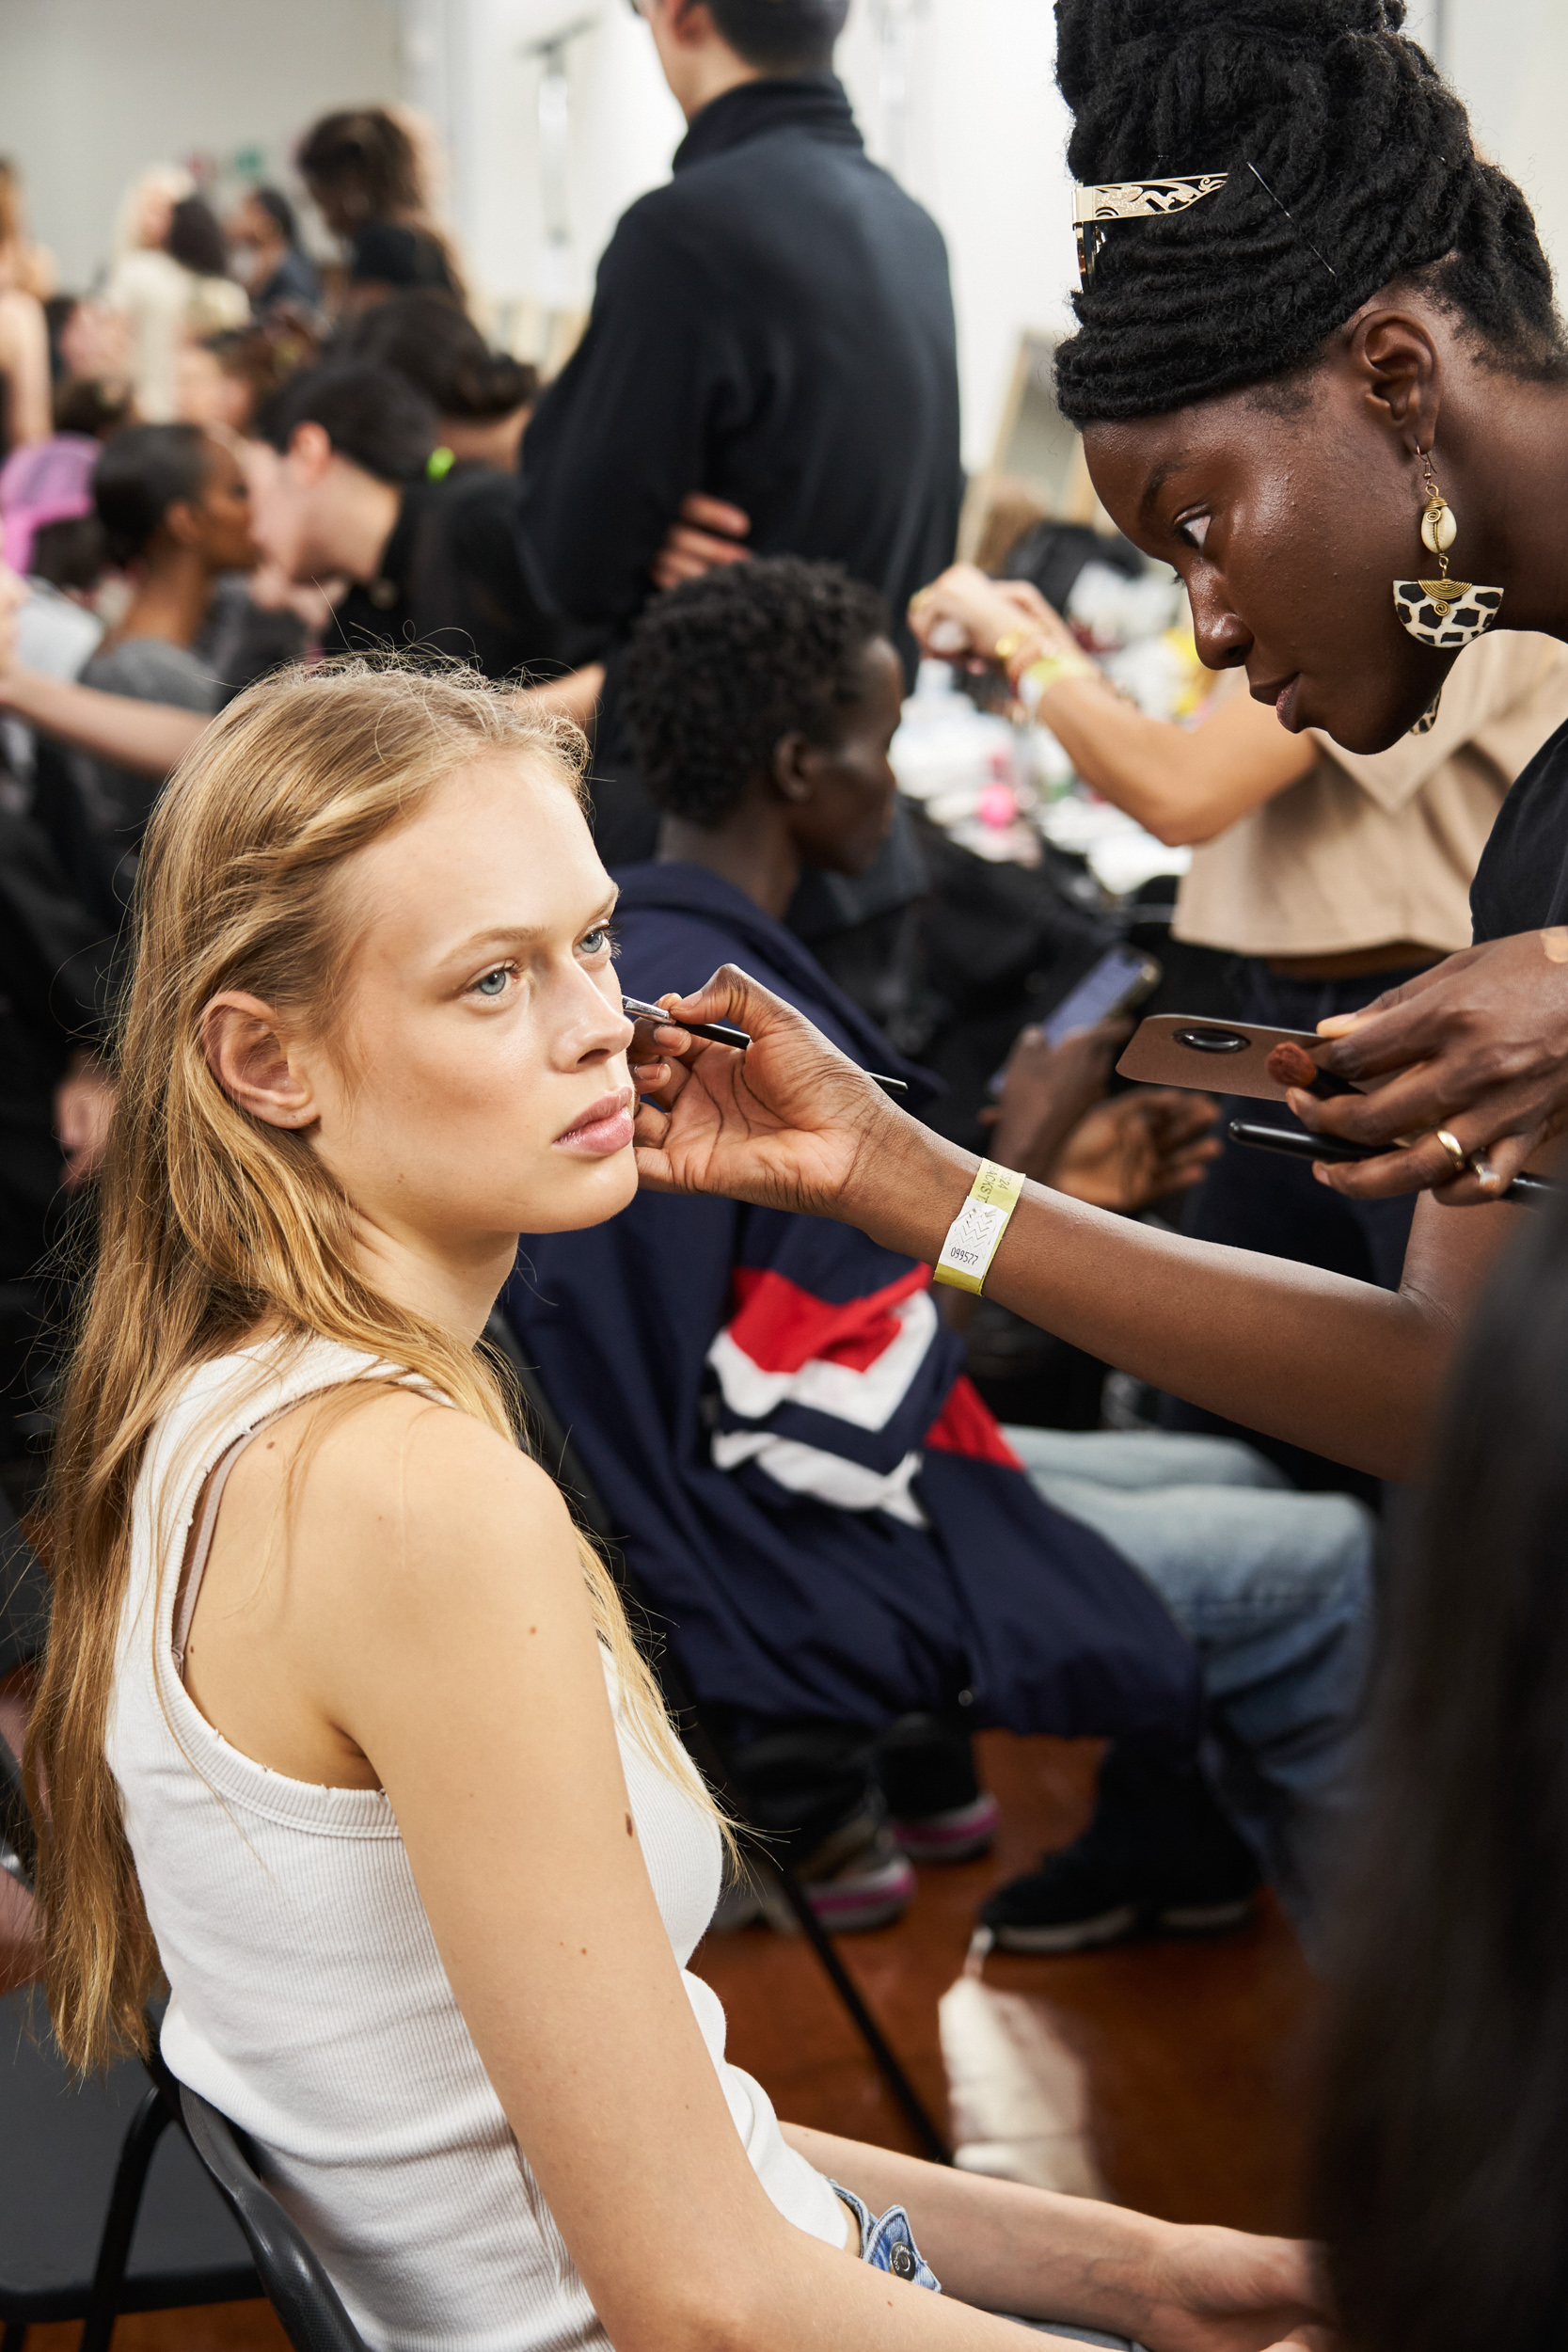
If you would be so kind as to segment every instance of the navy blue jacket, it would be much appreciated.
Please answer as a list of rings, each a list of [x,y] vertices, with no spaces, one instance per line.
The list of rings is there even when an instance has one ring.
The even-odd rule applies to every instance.
[[[839,1223],[733,1203],[643,1194],[606,1226],[526,1239],[504,1308],[608,1510],[643,1594],[668,1620],[679,1658],[700,1701],[727,1708],[751,1730],[808,1718],[879,1727],[902,1712],[948,1707],[968,1690],[974,1722],[1065,1735],[1161,1733],[1182,1741],[1196,1730],[1198,1680],[1195,1657],[1150,1588],[1100,1536],[1042,1502],[963,1371],[962,1347],[935,1315],[928,1270]],[[618,919],[622,985],[641,997],[695,988],[731,960],[799,1007],[861,1065],[905,1076],[928,1100],[933,1082],[901,1058],[792,935],[725,882],[690,864],[647,864],[624,870]]]

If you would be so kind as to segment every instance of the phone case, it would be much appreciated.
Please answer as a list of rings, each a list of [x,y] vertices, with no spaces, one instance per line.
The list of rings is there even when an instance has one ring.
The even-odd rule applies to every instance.
[[[1269,1053],[1280,1042],[1294,1041],[1311,1048],[1323,1042],[1315,1033],[1240,1022],[1226,1022],[1178,1013],[1150,1016],[1140,1025],[1117,1065],[1119,1075],[1144,1082],[1198,1089],[1213,1093],[1284,1102],[1288,1089],[1269,1075],[1266,1065]],[[1334,1091],[1353,1090],[1334,1081]]]

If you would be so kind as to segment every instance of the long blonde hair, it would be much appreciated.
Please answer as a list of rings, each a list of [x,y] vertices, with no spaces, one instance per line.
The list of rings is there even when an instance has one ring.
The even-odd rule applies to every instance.
[[[214,1080],[200,1040],[204,1009],[220,991],[242,988],[328,1032],[356,942],[338,884],[343,861],[415,811],[457,769],[489,754],[515,752],[581,797],[584,740],[569,723],[531,718],[479,677],[350,661],[274,676],[236,698],[181,764],[150,822],[138,878],[135,964],[116,1039],[118,1097],[101,1184],[97,1263],[64,1389],[47,1521],[54,1585],[52,1632],[26,1746],[28,1792],[39,1832],[47,1986],[55,2031],[69,2058],[83,2071],[146,2043],[142,2012],[158,1963],[104,1749],[116,1642],[127,1587],[133,1494],[149,1433],[192,1368],[237,1345],[264,1318],[289,1335],[321,1335],[409,1370],[479,1422],[513,1434],[496,1365],[376,1292],[357,1270],[352,1205],[303,1136],[250,1118]],[[583,1537],[579,1551],[598,1633],[614,1661],[626,1726],[651,1758],[703,1803],[708,1801],[675,1737],[604,1562]]]

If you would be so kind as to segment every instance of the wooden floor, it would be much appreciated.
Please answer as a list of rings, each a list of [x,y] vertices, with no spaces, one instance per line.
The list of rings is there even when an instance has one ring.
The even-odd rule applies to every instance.
[[[984,1773],[1003,1804],[998,1850],[981,1864],[923,1871],[916,1901],[895,1928],[844,1940],[841,1948],[929,2106],[976,2168],[1089,2188],[1167,2217],[1273,2231],[1294,2227],[1303,2141],[1302,2052],[1313,2011],[1313,1987],[1291,1931],[1272,1906],[1243,1932],[1205,1943],[1155,1943],[1090,1956],[1040,1960],[991,1956],[978,1973],[964,1974],[974,1911],[986,1890],[1078,1833],[1091,1798],[1095,1746],[990,1734],[981,1742]],[[756,1928],[704,1944],[693,1965],[720,1991],[730,2018],[730,2057],[760,2078],[783,2116],[856,2137],[907,2147],[908,2132],[810,1952],[800,1939]],[[285,2340],[263,2306],[126,2318],[116,2334],[117,2352],[275,2352]],[[27,2352],[73,2352],[78,2330],[63,2327],[32,2330]]]

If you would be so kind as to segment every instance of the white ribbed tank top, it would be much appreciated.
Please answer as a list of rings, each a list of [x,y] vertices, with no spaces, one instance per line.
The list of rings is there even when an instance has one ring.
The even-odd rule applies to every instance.
[[[232,1748],[203,1718],[174,1669],[171,1627],[181,1563],[204,1481],[232,1440],[265,1416],[310,1393],[388,1370],[347,1347],[314,1340],[287,1352],[254,1348],[198,1367],[151,1433],[134,1499],[130,1580],[118,1649],[106,1745],[148,1912],[171,1990],[161,2045],[171,2070],[254,2137],[267,2180],[313,2244],[368,2344],[393,2352],[541,2352],[609,2342],[484,2071],[445,1976],[386,1793],[308,1785],[278,1775]],[[752,2167],[778,2211],[811,2235],[842,2246],[846,2211],[825,2179],[786,2146],[762,2088],[724,2059],[725,2019],[717,1994],[685,1967],[718,1899],[721,1851],[713,1823],[621,1733],[621,1756],[641,1850],[691,2006]]]

